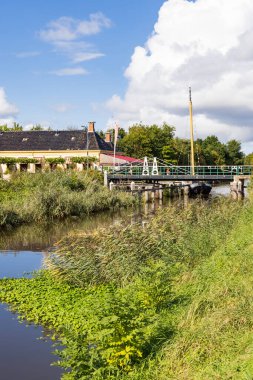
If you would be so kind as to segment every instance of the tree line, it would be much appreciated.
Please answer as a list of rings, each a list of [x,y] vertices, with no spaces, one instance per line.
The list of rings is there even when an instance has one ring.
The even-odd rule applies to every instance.
[[[166,123],[161,126],[156,124],[148,125],[137,123],[130,127],[128,132],[121,128],[119,130],[117,146],[117,150],[129,156],[137,158],[142,158],[146,156],[156,157],[172,164],[185,166],[190,165],[190,140],[181,138],[175,136],[175,128]],[[253,153],[246,155],[242,152],[240,141],[233,139],[223,144],[216,135],[211,135],[203,139],[198,139],[194,142],[195,152],[195,165],[253,165]],[[12,127],[5,125],[0,125],[0,131],[22,131],[23,127],[18,123],[14,123]],[[40,124],[35,124],[30,130],[38,131],[45,130]],[[100,130],[99,135],[104,139],[105,133]],[[111,129],[112,140],[114,140],[114,130]]]
[[[156,124],[150,125],[146,125],[139,123],[130,127],[128,132],[121,128],[119,132],[118,146],[118,150],[123,152],[127,155],[138,158],[142,158],[146,156],[156,157],[172,164],[179,165],[190,165],[190,140],[181,138],[175,136],[175,128],[165,123],[161,127]],[[226,143],[222,143],[216,135],[211,135],[203,139],[198,139],[194,142],[195,152],[195,165],[228,165],[253,164],[253,153],[251,160],[241,151],[241,142],[234,139],[230,140]]]

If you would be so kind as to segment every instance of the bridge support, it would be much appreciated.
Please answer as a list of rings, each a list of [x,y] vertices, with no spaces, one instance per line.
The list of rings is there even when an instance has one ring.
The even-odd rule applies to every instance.
[[[104,186],[107,187],[108,187],[108,173],[106,169],[104,172]]]
[[[232,198],[236,200],[240,200],[244,198],[244,178],[240,178],[239,176],[235,176],[234,179],[234,181],[230,183],[230,187],[231,193]]]
[[[162,200],[163,198],[163,189],[162,185],[159,185],[159,189],[158,192],[159,196],[159,200]]]
[[[148,191],[149,187],[145,187],[144,196],[145,203],[148,203],[150,199],[150,193],[149,189]]]
[[[135,190],[135,183],[133,180],[130,184],[131,193],[132,192]]]
[[[184,195],[187,196],[189,195],[190,190],[190,186],[185,185],[183,188]]]

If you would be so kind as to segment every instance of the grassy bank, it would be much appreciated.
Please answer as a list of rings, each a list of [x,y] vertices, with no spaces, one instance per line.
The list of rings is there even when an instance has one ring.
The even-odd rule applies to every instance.
[[[246,206],[224,199],[217,199],[210,206],[197,201],[185,208],[171,207],[160,212],[145,230],[137,226],[124,228],[101,230],[91,234],[72,235],[60,243],[57,251],[51,254],[47,262],[47,269],[40,272],[32,279],[6,279],[0,281],[0,300],[7,303],[29,321],[40,324],[51,330],[65,347],[59,354],[61,366],[72,370],[64,375],[64,379],[131,379],[135,380],[196,379],[251,379],[253,375],[252,344],[253,255],[253,207],[249,201]]]
[[[110,209],[131,205],[133,202],[133,198],[127,194],[116,192],[111,192],[106,188],[102,184],[99,173],[90,171],[87,173],[63,172],[41,173],[32,174],[24,173],[14,174],[10,181],[0,180],[0,228],[14,227],[23,223],[39,222],[65,218],[69,216],[74,216],[81,217],[90,213]]]

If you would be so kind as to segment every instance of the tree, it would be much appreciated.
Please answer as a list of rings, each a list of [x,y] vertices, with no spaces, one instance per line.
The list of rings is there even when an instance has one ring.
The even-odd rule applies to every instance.
[[[6,124],[0,126],[0,131],[5,132],[11,131],[14,132],[18,131],[22,131],[23,129],[22,125],[21,125],[18,123],[14,122],[13,125],[13,127],[8,127],[8,125]]]
[[[206,165],[224,165],[226,162],[226,148],[224,144],[220,142],[217,136],[212,135],[207,137],[207,138],[203,140],[201,145],[203,158],[203,164]]]
[[[98,133],[99,136],[103,139],[105,139],[105,132],[102,130],[101,129]]]
[[[150,156],[157,157],[162,159],[165,153],[164,146],[170,146],[174,135],[174,127],[169,126],[169,125],[165,123],[160,127],[155,124],[150,126],[142,124],[136,124],[129,128],[129,132],[124,135],[119,141],[118,148],[128,155],[138,158],[142,158],[145,156]],[[168,147],[167,152],[168,153]]]
[[[244,157],[244,164],[247,165],[253,165],[253,153],[251,153],[247,155]]]
[[[234,139],[229,141],[226,144],[226,163],[229,165],[239,165],[243,163],[244,159],[244,155],[242,151],[241,150],[241,143],[238,141]]]
[[[37,125],[33,125],[30,130],[33,131],[41,131],[46,130],[39,124],[35,124]]]
[[[190,165],[190,140],[188,139],[175,138],[173,142],[174,147],[177,159],[177,165],[186,166]]]

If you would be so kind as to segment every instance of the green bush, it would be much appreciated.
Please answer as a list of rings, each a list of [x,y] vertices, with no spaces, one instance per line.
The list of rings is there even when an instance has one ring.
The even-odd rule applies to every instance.
[[[24,164],[35,163],[33,164],[39,163],[39,159],[31,158],[21,157],[23,158],[18,158],[16,159],[16,163]]]
[[[46,162],[50,164],[63,164],[65,163],[65,159],[61,157],[56,157],[54,158],[46,158],[45,161]]]
[[[8,157],[0,157],[0,164],[14,164],[18,161],[17,160],[16,158]]]
[[[87,163],[96,162],[98,158],[89,156],[84,157],[86,156],[78,157],[79,156],[75,157],[71,157],[70,159],[72,163],[84,163],[82,164],[89,162]]]

